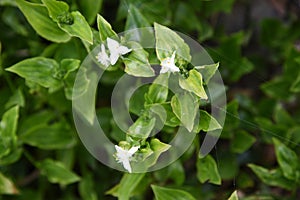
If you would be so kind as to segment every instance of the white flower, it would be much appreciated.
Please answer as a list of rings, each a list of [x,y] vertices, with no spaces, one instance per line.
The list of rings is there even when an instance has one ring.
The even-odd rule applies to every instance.
[[[111,65],[114,65],[117,61],[121,55],[124,55],[128,53],[133,50],[130,49],[125,46],[120,45],[117,41],[113,40],[114,39],[107,38],[107,42],[108,48],[110,52],[110,61]]]
[[[134,153],[139,149],[139,146],[133,147],[132,147],[128,150],[126,150],[122,148],[117,145],[115,145],[116,153],[116,159],[118,163],[122,163],[123,167],[130,173],[132,172],[131,165],[130,167],[130,162]]]
[[[175,64],[175,57],[176,51],[174,51],[171,57],[172,58],[168,57],[166,58],[161,61],[161,65],[162,67],[160,71],[160,74],[168,72],[168,71],[173,72],[178,72],[180,71],[178,67]]]
[[[101,50],[96,57],[96,58],[98,61],[99,62],[103,65],[107,67],[110,65],[110,60],[105,50],[105,47],[103,43],[101,46]]]

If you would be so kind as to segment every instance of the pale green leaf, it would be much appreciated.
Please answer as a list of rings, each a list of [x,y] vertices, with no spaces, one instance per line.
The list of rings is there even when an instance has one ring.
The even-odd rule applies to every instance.
[[[150,64],[148,60],[148,56],[149,56],[148,52],[143,49],[142,46],[137,43],[133,42],[129,43],[131,44],[130,47],[132,50],[129,55],[122,59],[125,65],[125,72],[131,75],[139,77],[151,77],[155,75],[154,70],[152,69]]]
[[[155,125],[156,118],[146,119],[145,117],[141,117],[137,119],[132,126],[129,127],[127,134],[133,137],[138,138],[148,138],[148,137],[151,133]]]
[[[180,87],[186,90],[194,93],[199,97],[202,99],[208,99],[207,95],[203,86],[202,80],[202,76],[197,70],[193,69],[189,71],[189,74],[188,78],[185,79],[181,77],[179,77],[179,83]]]
[[[159,60],[161,61],[166,58],[171,56],[172,55],[174,51],[176,51],[176,55],[180,56],[179,57],[187,62],[191,62],[190,48],[178,34],[172,30],[164,26],[157,23],[154,23],[155,36],[156,40],[156,53]]]
[[[203,78],[203,81],[206,83],[204,84],[208,84],[210,80],[213,76],[217,70],[219,66],[219,63],[215,63],[210,65],[196,66],[195,68],[199,71]]]
[[[69,9],[69,8],[68,4],[62,1],[52,0],[42,0],[43,4],[46,6],[49,13],[49,15],[52,19],[53,21],[58,22],[59,22],[59,17],[68,13]]]
[[[30,81],[38,84],[43,87],[48,88],[49,88],[50,93],[58,89],[62,86],[62,82],[56,78],[54,76],[56,72],[59,67],[58,63],[55,60],[47,58],[41,57],[34,57],[36,58],[31,58],[23,60],[20,62],[14,65],[9,68],[6,68],[6,70],[17,74],[22,77],[26,79],[26,81]]]
[[[80,12],[76,11],[75,11],[70,14],[72,15],[74,20],[72,24],[68,24],[60,23],[58,24],[60,28],[66,32],[71,36],[77,37],[90,43],[91,44],[93,44],[93,34],[91,29],[89,25],[85,19]]]
[[[117,37],[117,34],[113,31],[111,26],[102,16],[98,14],[97,17],[97,22],[100,38],[101,41],[104,41],[108,38],[106,37],[114,38],[112,37]]]
[[[238,196],[237,191],[234,191],[228,199],[229,200],[239,200]]]
[[[70,40],[70,36],[58,27],[57,23],[56,23],[49,17],[47,9],[44,5],[40,4],[32,3],[22,0],[16,0],[17,5],[33,28],[38,34],[48,40],[59,43],[64,42],[68,42],[66,41]]]
[[[214,117],[210,115],[207,111],[201,110],[199,111],[200,115],[200,118],[198,128],[197,126],[196,132],[200,132],[202,130],[206,132],[212,131],[214,130],[221,129],[222,127]]]
[[[19,108],[20,107],[16,106],[5,112],[0,123],[0,139],[1,137],[0,144],[0,157],[2,157],[8,155],[11,151],[11,149],[16,147],[17,143],[17,137],[16,133],[18,121],[19,113]]]
[[[199,107],[199,101],[190,93],[185,93],[183,94],[176,94],[172,97],[171,102],[172,109],[174,113],[177,117],[188,130],[191,131],[193,130],[195,123],[198,123],[198,119],[196,118]]]
[[[12,181],[6,177],[1,173],[0,174],[0,194],[7,194],[14,195],[19,193],[18,189],[16,187]]]

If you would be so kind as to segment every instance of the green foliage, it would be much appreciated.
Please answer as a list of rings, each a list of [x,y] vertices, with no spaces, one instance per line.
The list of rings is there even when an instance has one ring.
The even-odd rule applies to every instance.
[[[171,199],[288,199],[299,199],[300,175],[300,119],[299,103],[300,81],[300,52],[299,43],[300,33],[299,6],[292,1],[287,1],[285,6],[273,1],[258,4],[254,1],[216,0],[209,1],[131,0],[112,1],[106,0],[0,0],[0,117],[0,199],[82,199],[86,200],[107,199],[135,200],[148,199],[166,200]],[[149,173],[123,173],[109,168],[99,163],[85,148],[77,135],[73,120],[72,106],[87,120],[87,124],[93,124],[95,115],[108,138],[115,144],[127,151],[134,147],[139,147],[130,161],[133,172],[151,169]],[[137,89],[129,100],[128,108],[134,123],[125,130],[121,130],[114,120],[110,106],[110,98],[113,87],[124,73],[142,81],[141,77],[152,78],[153,82]],[[117,41],[121,46],[129,48],[130,52],[120,55],[115,65],[110,65],[97,86],[90,85],[98,79],[96,74],[89,75],[93,66],[80,67],[88,53],[103,42],[108,58],[111,54],[108,47],[107,37]],[[152,167],[163,158],[171,159],[167,150],[175,150],[170,143],[181,126],[196,137],[189,149],[177,160],[165,168],[151,172]],[[218,104],[218,90],[208,90],[209,84],[213,84],[219,70],[227,87],[228,105]],[[193,47],[176,29],[198,40],[209,53],[215,62],[205,60],[202,55],[194,54]],[[203,140],[211,141],[222,130],[220,139],[210,154],[203,156],[201,152]],[[178,66],[179,72],[158,73],[163,62],[173,56],[174,65]],[[90,95],[88,110],[84,102],[72,105],[72,99],[79,98],[84,94]],[[266,19],[256,12],[259,6],[276,17]],[[139,35],[132,35],[131,29],[153,26],[153,31],[147,29]],[[72,91],[76,75],[80,69],[83,73],[77,79],[80,84],[76,91]],[[153,38],[144,44],[137,43],[137,38]],[[217,103],[211,107],[210,98],[215,95]],[[226,113],[225,124],[217,117]],[[153,42],[155,49],[143,48]],[[192,66],[191,61],[198,61],[200,66]],[[121,37],[116,33],[130,30]],[[124,88],[125,93],[130,92],[132,88]],[[113,155],[104,155],[100,155],[108,158]],[[121,168],[123,163],[117,163]]]

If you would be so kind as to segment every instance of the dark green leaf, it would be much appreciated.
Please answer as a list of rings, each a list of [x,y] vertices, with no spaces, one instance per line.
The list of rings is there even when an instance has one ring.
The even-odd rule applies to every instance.
[[[153,191],[155,196],[156,200],[184,200],[195,200],[195,199],[192,195],[187,192],[183,190],[167,188],[153,185],[151,185]]]
[[[58,122],[50,125],[46,124],[42,124],[38,125],[33,128],[30,129],[26,132],[20,136],[22,141],[27,144],[37,147],[41,149],[49,149],[47,150],[56,149],[60,149],[69,148],[73,146],[76,142],[76,140],[73,134],[74,134],[66,122]]]
[[[218,169],[217,165],[213,157],[209,155],[208,155],[203,158],[201,158],[199,157],[197,161],[197,177],[200,182],[203,183],[207,181],[208,181],[211,183],[219,185],[221,184],[221,178]]]
[[[278,140],[278,139],[273,138],[273,142],[275,146],[275,151],[277,159],[277,160],[282,171],[284,176],[288,179],[293,180],[297,180],[300,176],[299,163],[299,159],[296,153]]]
[[[77,182],[80,180],[80,177],[68,169],[63,165],[63,163],[49,159],[44,160],[44,161],[37,163],[37,167],[40,169],[41,173],[42,174],[46,176],[51,183],[58,183],[62,185],[67,185],[72,183]]]
[[[23,94],[20,88],[19,89],[18,88],[12,96],[11,95],[8,101],[5,105],[6,110],[7,109],[13,106],[17,105],[21,107],[24,107],[25,105],[25,99]]]
[[[263,182],[268,185],[273,186],[281,187],[289,190],[293,190],[294,186],[294,182],[285,178],[283,175],[282,171],[280,169],[276,169],[270,170],[263,168],[263,167],[252,164],[247,165],[251,168],[251,169],[261,180]]]
[[[231,150],[236,153],[242,153],[251,147],[256,140],[254,136],[250,135],[250,134],[243,130],[240,130],[234,133],[234,137],[231,144]]]
[[[98,12],[99,13],[100,11],[102,6],[103,0],[87,0],[83,1],[77,1],[79,5],[79,9],[80,9],[82,13],[85,17],[90,25],[92,25],[94,22],[96,18]]]

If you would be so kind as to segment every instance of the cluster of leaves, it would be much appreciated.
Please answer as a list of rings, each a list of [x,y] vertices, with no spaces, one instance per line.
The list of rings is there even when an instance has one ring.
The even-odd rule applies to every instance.
[[[79,1],[73,0],[60,1],[50,0],[0,0],[0,30],[7,30],[0,33],[0,104],[0,117],[0,193],[6,199],[108,199],[116,197],[120,199],[142,199],[155,197],[157,199],[227,199],[237,199],[238,193],[241,199],[299,199],[300,175],[299,146],[300,142],[299,131],[300,53],[299,49],[300,21],[292,13],[287,24],[275,19],[262,20],[258,34],[249,30],[228,34],[215,22],[231,11],[235,0],[193,1],[169,1],[121,0],[119,5],[112,1],[92,0]],[[85,149],[78,138],[73,124],[71,102],[71,92],[76,72],[85,56],[99,43],[115,33],[112,29],[110,22],[116,31],[122,31],[140,27],[154,26],[158,45],[169,48],[170,52],[155,52],[143,50],[124,56],[114,69],[105,74],[101,81],[102,92],[97,95],[101,102],[96,102],[97,114],[102,127],[116,143],[123,140],[131,144],[137,133],[144,133],[137,138],[147,137],[165,117],[160,112],[161,105],[168,112],[167,119],[161,139],[167,143],[180,123],[190,131],[195,127],[193,119],[198,111],[211,122],[211,117],[206,111],[187,106],[191,101],[201,103],[200,99],[205,97],[200,83],[201,75],[195,68],[186,72],[182,66],[181,75],[177,79],[187,82],[180,85],[181,94],[175,95],[160,85],[166,85],[166,78],[156,79],[156,84],[142,88],[131,99],[129,110],[137,119],[125,135],[118,127],[112,119],[111,109],[107,108],[112,87],[125,72],[132,75],[143,76],[153,75],[153,71],[148,67],[140,71],[135,66],[148,66],[148,60],[156,56],[160,59],[171,56],[174,50],[181,49],[185,44],[175,36],[175,42],[166,37],[164,32],[172,36],[172,31],[165,26],[187,33],[210,47],[209,52],[215,60],[221,62],[220,70],[225,82],[229,86],[226,123],[216,148],[209,156],[202,157],[198,155],[202,136],[198,133],[194,142],[181,158],[166,168],[146,174],[133,174],[121,173],[104,166],[94,159]],[[145,151],[156,151],[150,140],[144,140],[143,146]],[[200,120],[196,132],[209,130],[206,123]],[[188,117],[181,117],[182,109],[187,109]],[[190,54],[184,48],[180,55]],[[137,131],[140,127],[144,128],[143,132]],[[205,86],[206,77],[202,72]],[[234,189],[240,190],[231,195]],[[160,45],[159,41],[168,41]],[[162,142],[153,141],[165,146]],[[259,41],[255,39],[259,33]]]

